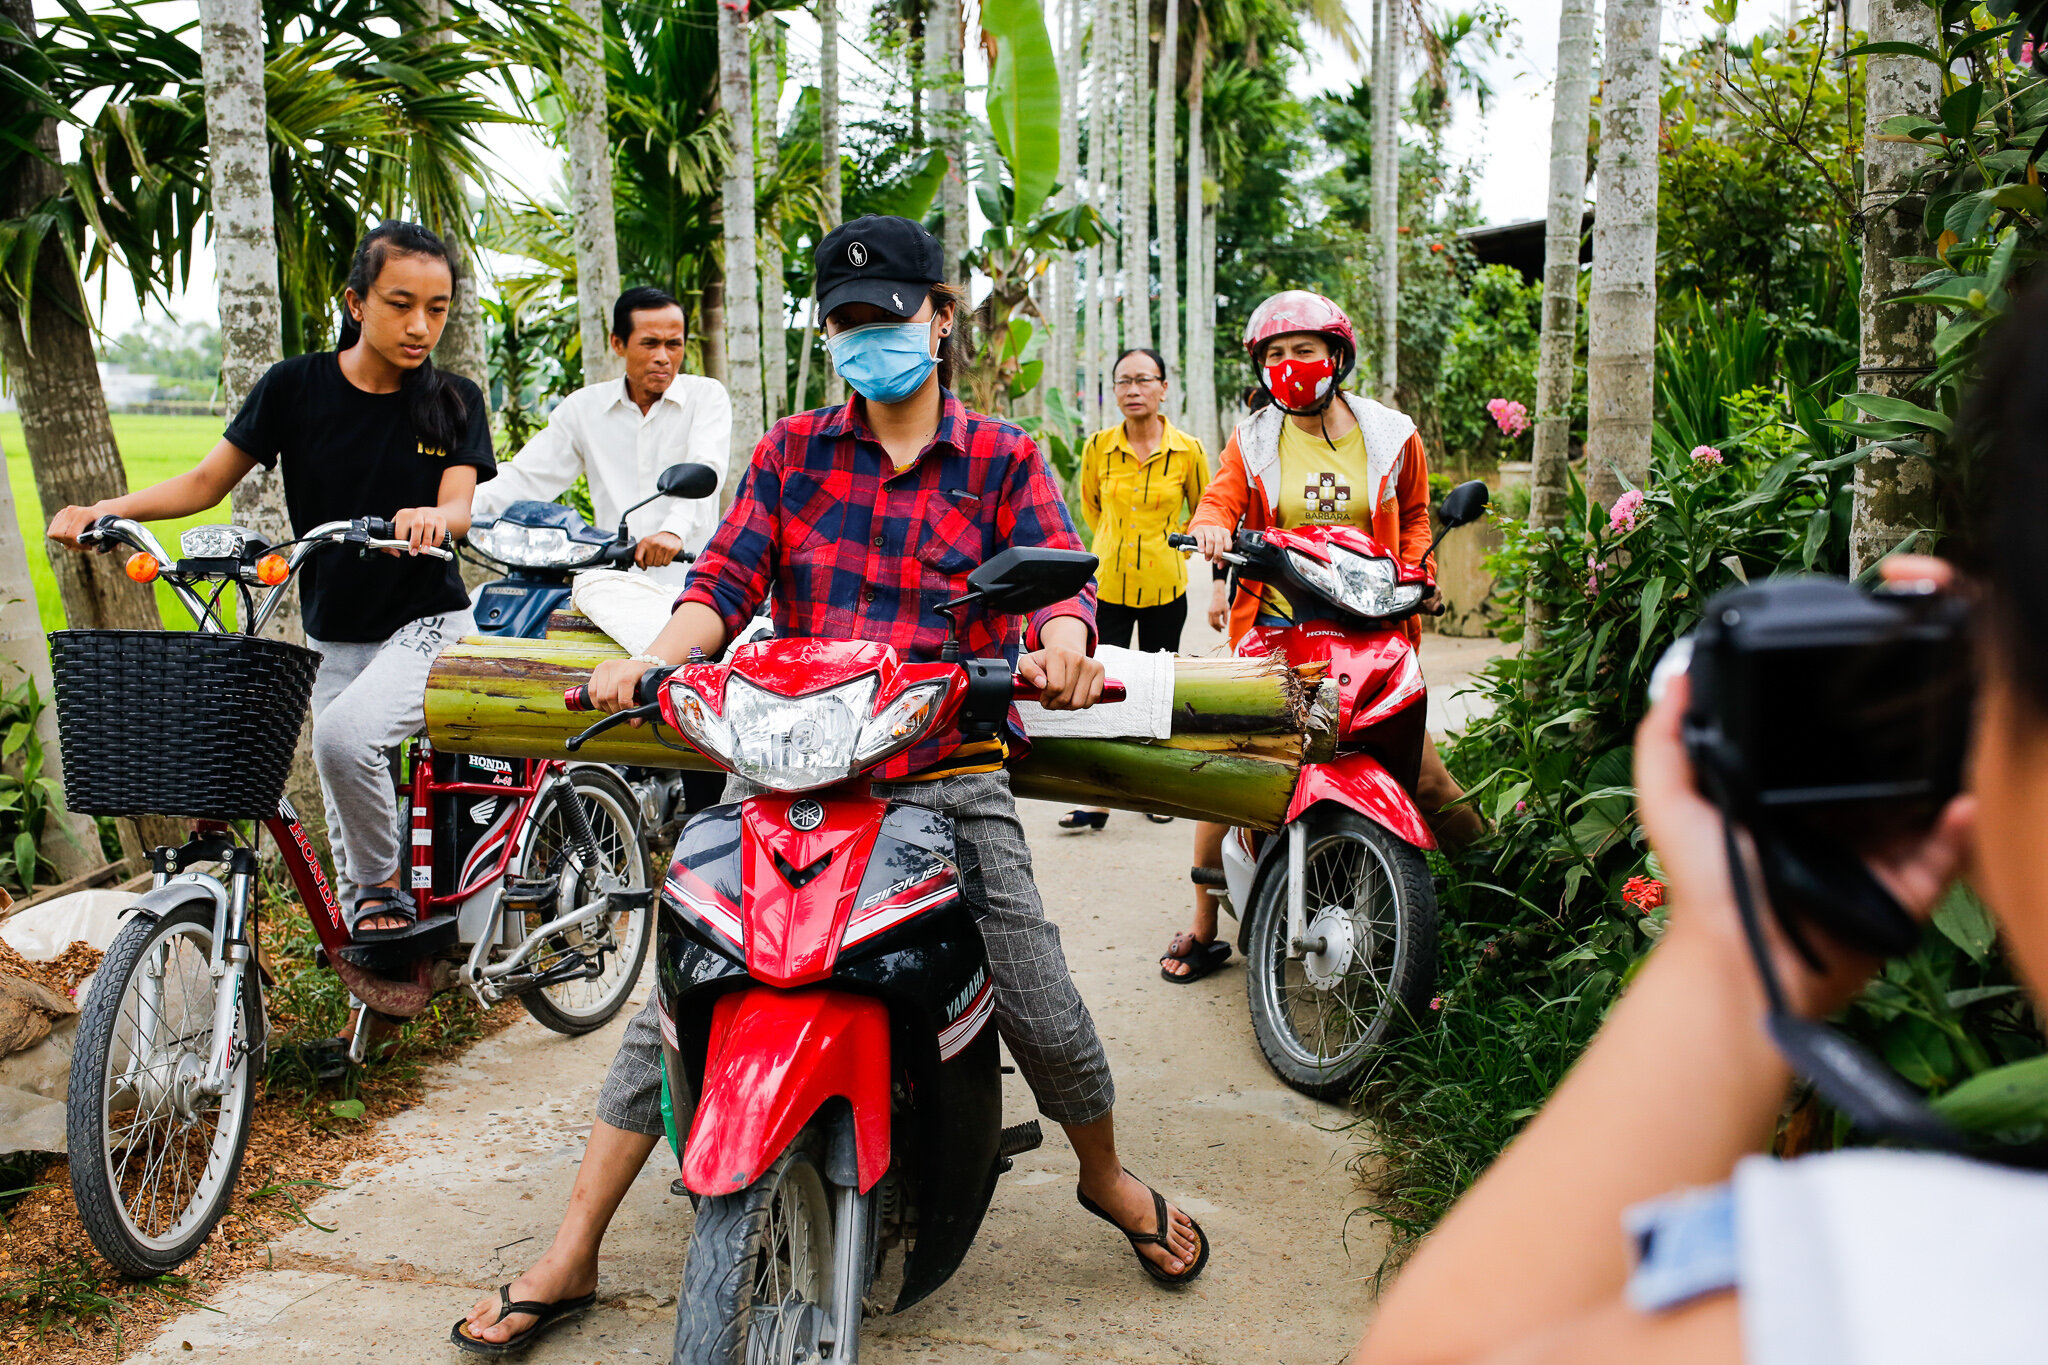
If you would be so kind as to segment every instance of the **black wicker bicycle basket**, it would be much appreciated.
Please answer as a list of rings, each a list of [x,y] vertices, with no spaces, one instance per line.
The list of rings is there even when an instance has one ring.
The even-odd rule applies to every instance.
[[[72,810],[105,815],[162,815],[217,820],[264,818],[275,814],[311,695],[319,655],[301,646],[245,635],[174,631],[64,630],[49,636],[67,801]]]

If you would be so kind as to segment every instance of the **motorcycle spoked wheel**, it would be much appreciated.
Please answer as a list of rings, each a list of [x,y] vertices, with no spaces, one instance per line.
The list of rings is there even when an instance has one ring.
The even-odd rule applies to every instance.
[[[217,982],[210,974],[215,916],[210,901],[202,907],[188,904],[158,919],[133,918],[112,943],[95,977],[79,1022],[70,1071],[67,1128],[70,1177],[79,1214],[97,1251],[124,1276],[146,1278],[172,1272],[198,1251],[230,1205],[253,1114],[257,1064],[253,1048],[246,1048],[230,1070],[225,1094],[211,1097],[197,1088],[212,1047],[216,992],[229,983],[253,985],[254,971],[234,971]],[[242,996],[241,1043],[254,1044],[260,1033],[256,1001]]]
[[[1377,1048],[1422,1015],[1435,980],[1438,942],[1438,915],[1432,880],[1422,852],[1354,811],[1326,806],[1306,816],[1305,908],[1310,937],[1323,936],[1327,950],[1300,958],[1288,957],[1287,872],[1284,858],[1271,863],[1252,896],[1247,932],[1247,995],[1256,1037],[1269,1066],[1289,1087],[1323,1100],[1350,1096],[1356,1089]]]
[[[587,954],[608,943],[602,974],[592,980],[573,980],[523,993],[517,998],[536,1021],[561,1035],[578,1036],[603,1026],[621,1009],[639,977],[652,939],[653,911],[651,907],[626,911],[589,923],[536,949],[535,965],[544,968],[572,953]],[[607,768],[581,767],[571,770],[571,783],[591,828],[605,873],[621,878],[625,889],[639,890],[649,885],[649,862],[639,803],[633,792]],[[569,787],[558,786],[553,796],[534,814],[525,847],[510,877],[537,878],[567,871],[573,844],[563,804],[569,797]],[[595,893],[595,877],[586,868],[577,886],[557,904],[576,905]],[[512,930],[520,939],[554,916],[523,912],[512,917]]]
[[[679,1295],[673,1365],[802,1365],[819,1357],[818,1341],[831,1312],[835,1227],[830,1188],[823,1175],[821,1149],[814,1134],[806,1131],[749,1188],[734,1194],[700,1199]]]

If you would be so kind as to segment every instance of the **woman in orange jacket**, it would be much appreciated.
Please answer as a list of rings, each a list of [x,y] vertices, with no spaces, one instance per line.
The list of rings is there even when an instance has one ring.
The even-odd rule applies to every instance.
[[[1318,523],[1352,524],[1413,563],[1427,552],[1431,538],[1426,455],[1412,420],[1390,408],[1343,390],[1342,381],[1356,360],[1356,336],[1348,317],[1328,298],[1304,291],[1284,291],[1259,306],[1248,323],[1244,340],[1269,401],[1237,425],[1189,528],[1203,554],[1216,563],[1238,529],[1283,529]],[[1175,937],[1161,961],[1162,976],[1184,984],[1216,971],[1230,956],[1229,944],[1217,942],[1217,907],[1212,890],[1197,887],[1193,928]],[[1441,841],[1456,847],[1479,837],[1484,823],[1468,806],[1445,810],[1462,795],[1431,744],[1425,744],[1416,798]],[[1233,647],[1251,626],[1263,599],[1258,585],[1239,581],[1235,602],[1226,602],[1224,583],[1217,581],[1209,614],[1212,627],[1226,628]],[[1219,869],[1225,826],[1206,822],[1197,826],[1194,867]],[[1402,625],[1412,644],[1420,640],[1419,620],[1412,616]],[[1441,598],[1433,591],[1422,610],[1439,611]]]

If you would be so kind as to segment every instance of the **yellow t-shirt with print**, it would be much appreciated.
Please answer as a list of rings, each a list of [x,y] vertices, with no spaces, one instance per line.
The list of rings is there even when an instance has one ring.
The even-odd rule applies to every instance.
[[[1122,422],[1092,434],[1082,452],[1079,491],[1084,515],[1095,530],[1091,550],[1098,556],[1097,585],[1099,601],[1137,608],[1171,603],[1186,593],[1186,557],[1166,544],[1165,535],[1183,530],[1200,502],[1209,478],[1208,458],[1199,441],[1164,421],[1159,448],[1144,460],[1136,459]]]
[[[1279,445],[1279,497],[1274,511],[1281,529],[1290,529],[1307,525],[1349,524],[1371,532],[1373,511],[1367,455],[1362,428],[1357,427],[1330,443],[1319,433],[1304,432],[1292,421],[1282,424]]]

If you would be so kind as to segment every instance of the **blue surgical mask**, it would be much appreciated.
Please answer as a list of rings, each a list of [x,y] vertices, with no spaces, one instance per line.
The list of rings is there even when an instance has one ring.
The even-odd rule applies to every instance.
[[[938,362],[931,352],[931,322],[927,320],[895,324],[874,324],[845,330],[827,338],[827,347],[836,370],[856,392],[873,402],[892,403],[904,400],[919,389]]]

